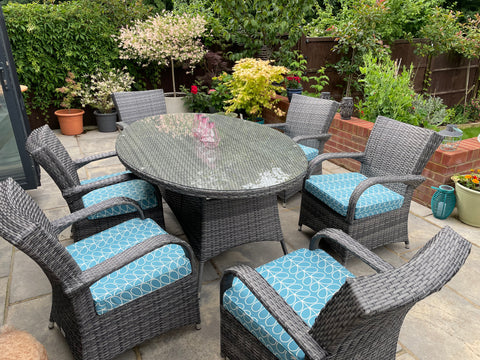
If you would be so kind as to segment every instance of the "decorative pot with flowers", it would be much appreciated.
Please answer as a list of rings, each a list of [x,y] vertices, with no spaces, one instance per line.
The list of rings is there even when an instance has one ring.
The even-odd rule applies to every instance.
[[[261,116],[263,109],[271,109],[279,116],[283,116],[284,112],[276,105],[279,101],[276,97],[276,87],[273,83],[283,81],[284,75],[288,70],[282,66],[274,66],[271,61],[249,58],[245,58],[236,62],[233,68],[232,78],[226,84],[232,95],[232,99],[227,101],[226,113],[237,112],[244,111],[248,119],[256,121]]]
[[[81,84],[75,80],[75,74],[70,71],[65,79],[65,86],[54,89],[63,95],[63,98],[60,104],[64,109],[54,111],[57,117],[59,122],[61,133],[65,135],[77,135],[83,133],[83,118],[84,110],[71,108],[79,96],[81,91]]]
[[[209,92],[208,94],[209,88],[203,85],[198,81],[188,89],[183,85],[179,87],[181,91],[186,94],[184,98],[184,103],[187,108],[190,112],[199,113],[206,113],[213,112],[211,108],[209,99],[210,97]]]
[[[221,75],[212,78],[212,83],[211,87],[204,85],[199,81],[196,81],[189,89],[184,86],[180,86],[180,90],[186,94],[185,99],[185,104],[189,111],[197,113],[206,113],[225,112],[225,108],[227,104],[227,101],[232,99],[232,95],[226,84],[233,77],[229,74],[223,72]]]
[[[302,94],[303,88],[301,84],[301,78],[298,76],[287,76],[285,79],[285,83],[287,94],[287,96],[290,103],[291,101],[292,95],[295,94]]]
[[[451,177],[455,184],[456,203],[459,219],[463,222],[471,226],[480,227],[480,169],[471,169],[470,173],[462,175],[455,175]]]
[[[181,15],[166,11],[150,17],[145,20],[138,20],[133,25],[122,28],[118,37],[120,52],[120,58],[125,59],[134,59],[147,64],[155,64],[161,66],[171,66],[173,93],[165,93],[167,105],[167,111],[169,112],[169,103],[168,98],[173,95],[173,97],[184,96],[185,94],[177,93],[176,89],[174,67],[176,63],[180,63],[193,70],[196,64],[202,60],[206,52],[205,48],[201,42],[201,38],[205,37],[206,25],[207,22],[203,16],[199,14],[196,15],[186,14]]]
[[[80,94],[82,107],[84,107],[88,105],[95,109],[94,114],[96,118],[99,132],[112,132],[116,130],[117,113],[114,108],[114,104],[111,95],[112,93],[117,92],[129,91],[134,81],[134,77],[124,70],[115,69],[111,69],[107,71],[97,70],[96,74],[86,75],[86,81],[82,86]]]

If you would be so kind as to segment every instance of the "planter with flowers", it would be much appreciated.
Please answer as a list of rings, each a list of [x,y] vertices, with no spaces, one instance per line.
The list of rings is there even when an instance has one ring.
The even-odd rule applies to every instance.
[[[461,221],[471,226],[480,227],[480,169],[472,169],[469,174],[463,175],[455,175],[451,177],[455,184],[456,202],[459,218]]]
[[[276,105],[279,101],[276,97],[276,87],[273,83],[283,81],[284,75],[288,70],[285,67],[272,65],[271,61],[249,58],[245,58],[236,62],[233,68],[233,73],[231,79],[225,84],[232,94],[232,99],[227,101],[226,113],[235,112],[244,112],[249,120],[257,121],[262,113],[263,109],[271,109],[279,116],[283,116],[284,112]]]
[[[180,63],[188,67],[192,71],[197,63],[202,60],[206,52],[201,40],[206,30],[206,21],[202,15],[175,14],[167,11],[150,17],[143,21],[139,20],[129,27],[122,28],[118,37],[121,59],[135,59],[145,63],[171,67],[173,91],[172,93],[165,93],[167,108],[167,112],[184,112],[183,99],[184,93],[178,93],[176,89],[174,69],[175,64]]]
[[[80,94],[82,106],[90,106],[95,109],[94,113],[97,123],[99,132],[113,132],[117,130],[116,124],[117,118],[117,113],[115,109],[111,94],[115,92],[129,91],[135,79],[127,72],[117,69],[112,69],[108,71],[99,71],[95,74],[87,75],[88,80],[83,84]]]
[[[75,74],[69,71],[65,80],[66,85],[55,90],[63,95],[63,99],[60,105],[63,109],[54,111],[57,117],[59,122],[61,133],[65,135],[80,135],[83,131],[83,118],[84,110],[80,109],[73,109],[72,106],[80,94],[81,88],[81,84],[75,81]]]
[[[303,88],[301,84],[301,78],[298,76],[287,76],[285,79],[286,90],[287,92],[287,97],[290,103],[293,94],[302,94]]]

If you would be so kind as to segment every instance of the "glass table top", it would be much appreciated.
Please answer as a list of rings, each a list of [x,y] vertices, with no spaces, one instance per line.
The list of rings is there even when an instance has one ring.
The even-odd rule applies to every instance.
[[[231,197],[245,197],[278,192],[295,183],[301,182],[307,170],[307,160],[299,146],[288,137],[274,129],[245,120],[216,114],[167,114],[147,118],[133,123],[124,129],[117,139],[116,148],[119,158],[127,168],[144,178],[174,191],[201,196],[222,198]]]

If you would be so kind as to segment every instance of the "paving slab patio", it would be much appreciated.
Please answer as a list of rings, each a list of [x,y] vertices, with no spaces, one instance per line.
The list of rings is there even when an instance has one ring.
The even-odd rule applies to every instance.
[[[391,244],[374,250],[378,255],[397,266],[407,261],[436,233],[447,224],[473,243],[472,252],[463,268],[441,291],[429,297],[412,308],[406,318],[400,334],[396,360],[416,360],[445,359],[480,360],[480,229],[465,225],[458,220],[455,212],[446,220],[435,219],[428,207],[413,202],[410,213],[409,228],[411,246],[408,250],[401,244]],[[119,356],[114,360],[193,359],[220,359],[219,282],[223,271],[233,265],[243,263],[256,267],[281,256],[283,251],[278,243],[263,242],[243,245],[232,249],[214,258],[206,264],[201,293],[202,329],[197,331],[194,326],[184,327],[156,337]],[[50,286],[45,275],[33,261],[0,238],[0,318],[3,324],[10,324],[29,332],[45,345],[50,360],[71,360],[72,356],[61,332],[47,328],[51,299]],[[114,149],[117,133],[100,133],[94,129],[90,129],[83,134],[71,137],[56,133],[74,159]],[[278,202],[282,229],[289,251],[308,246],[308,242],[314,232],[304,225],[302,233],[296,230],[301,196],[298,194],[289,200],[285,208]],[[68,214],[68,208],[54,182],[42,171],[42,186],[28,192],[52,220]],[[116,157],[86,167],[79,173],[82,179],[121,170],[122,166]],[[166,230],[172,234],[187,239],[168,206],[164,204]],[[372,273],[371,269],[356,259],[351,259],[346,265],[351,272],[358,276]],[[328,163],[324,167],[324,173],[334,173],[347,171],[336,165]],[[60,239],[65,245],[71,242],[69,228],[61,234]]]

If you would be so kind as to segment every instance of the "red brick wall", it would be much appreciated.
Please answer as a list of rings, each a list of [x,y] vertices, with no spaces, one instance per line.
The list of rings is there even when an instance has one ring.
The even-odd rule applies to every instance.
[[[472,168],[480,168],[480,142],[475,138],[462,140],[456,151],[443,151],[438,148],[427,164],[422,174],[427,179],[415,191],[413,197],[414,200],[424,205],[430,206],[431,197],[435,191],[430,187],[445,184],[453,185],[450,177],[455,174],[468,172]],[[340,119],[340,115],[337,113],[328,132],[333,135],[325,146],[325,152],[362,152],[364,149],[371,130],[374,124],[370,122],[353,117],[349,120],[344,120]],[[333,161],[351,171],[358,171],[360,166],[357,161],[350,159],[341,159]],[[284,119],[276,119],[274,112],[264,112],[264,116],[267,123],[271,123],[284,121]],[[283,110],[288,110],[288,101],[284,98],[280,103]]]

